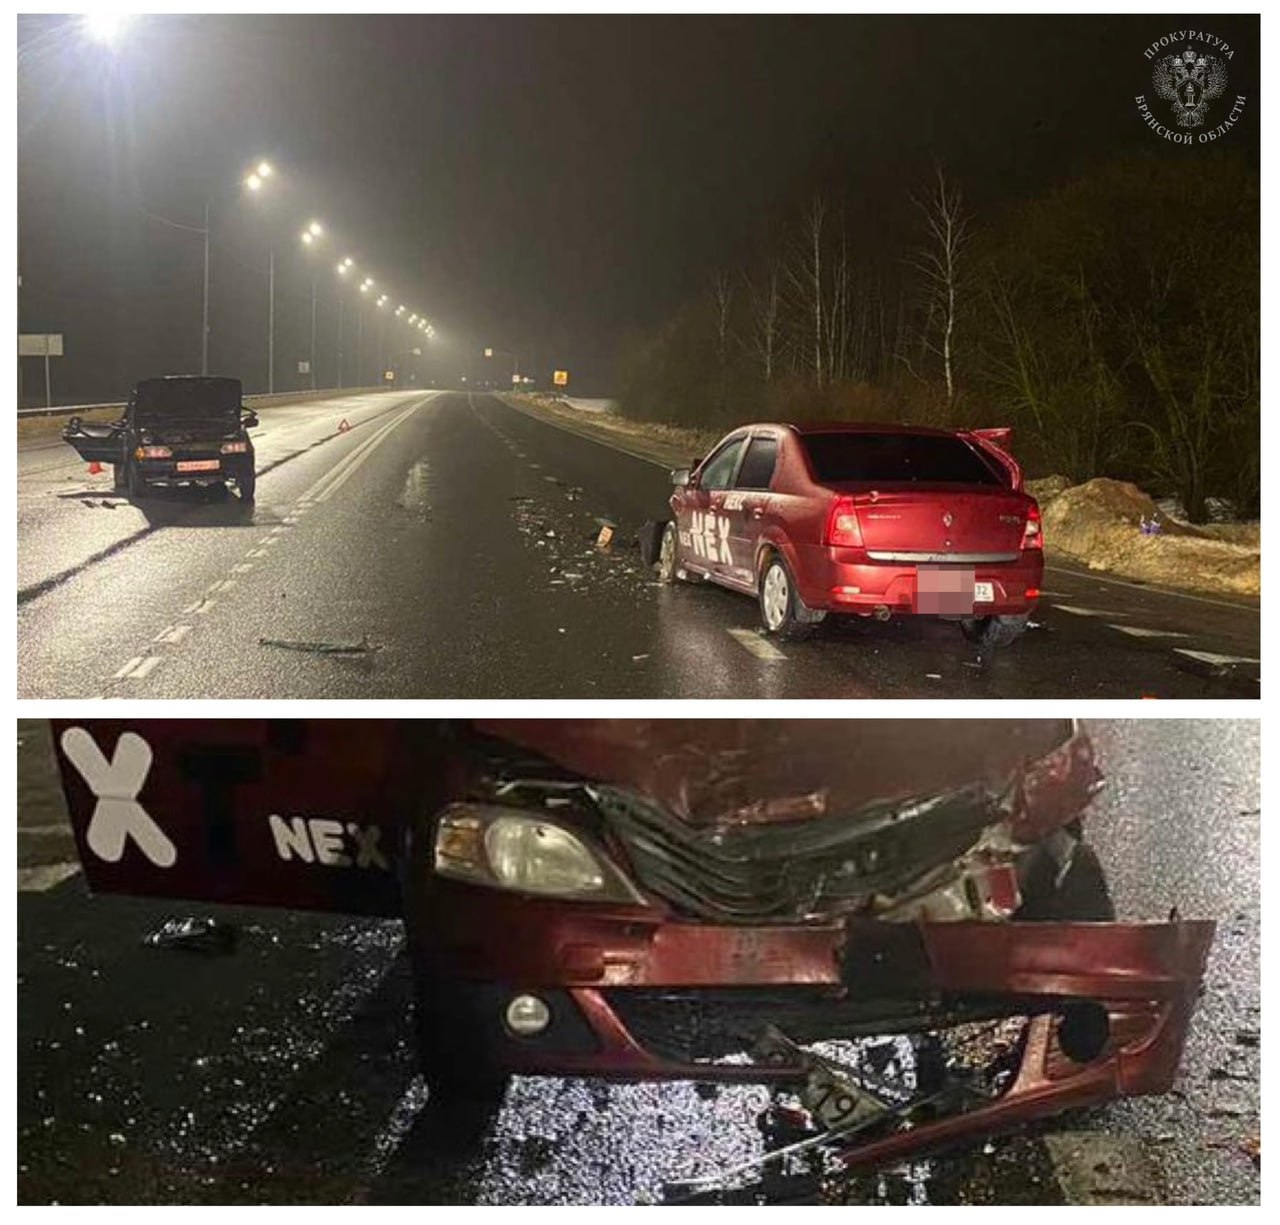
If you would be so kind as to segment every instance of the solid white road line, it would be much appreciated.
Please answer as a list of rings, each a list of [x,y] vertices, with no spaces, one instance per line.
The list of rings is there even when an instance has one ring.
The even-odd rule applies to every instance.
[[[43,892],[49,890],[80,871],[80,864],[71,862],[58,863],[18,869],[18,892]]]
[[[335,467],[321,477],[303,494],[299,502],[310,500],[318,503],[327,500],[356,470],[373,450],[400,424],[415,412],[420,405],[416,404],[397,415],[344,457]]]
[[[770,661],[782,661],[787,658],[781,651],[765,638],[755,631],[742,628],[728,628],[727,633],[749,652],[761,660]]]

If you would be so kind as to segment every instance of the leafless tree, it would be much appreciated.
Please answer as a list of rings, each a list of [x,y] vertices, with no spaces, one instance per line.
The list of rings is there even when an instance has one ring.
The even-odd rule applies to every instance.
[[[963,254],[969,238],[967,218],[958,186],[948,181],[940,164],[935,169],[935,183],[927,197],[912,196],[912,201],[924,218],[927,242],[908,256],[908,262],[921,276],[926,319],[922,334],[922,342],[927,350],[941,357],[949,404],[955,397],[954,358],[954,337],[957,314],[957,299]]]
[[[824,299],[824,234],[828,209],[826,200],[816,196],[806,213],[785,265],[785,280],[795,303],[800,335],[808,334],[807,346],[812,356],[812,376],[819,386],[829,378],[829,363],[827,359]]]
[[[749,274],[744,277],[751,310],[752,332],[752,348],[759,361],[766,384],[773,380],[779,345],[780,301],[780,271],[777,259],[770,259],[758,280],[754,282]]]

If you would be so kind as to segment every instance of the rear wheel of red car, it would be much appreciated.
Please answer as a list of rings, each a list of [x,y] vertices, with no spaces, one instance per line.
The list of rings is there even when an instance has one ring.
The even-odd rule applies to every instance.
[[[775,553],[766,561],[759,585],[759,605],[762,623],[766,632],[786,640],[798,640],[808,636],[826,614],[809,608],[800,597],[790,571],[782,557]]]
[[[988,649],[1009,646],[1026,631],[1030,614],[1018,614],[964,619],[961,623],[962,632],[968,640]]]
[[[1017,921],[1064,922],[1111,922],[1115,920],[1115,909],[1102,865],[1094,849],[1086,843],[1080,842],[1075,846],[1070,863],[1061,875],[1058,862],[1045,850],[1038,848],[1022,887],[1024,902],[1014,917]]]

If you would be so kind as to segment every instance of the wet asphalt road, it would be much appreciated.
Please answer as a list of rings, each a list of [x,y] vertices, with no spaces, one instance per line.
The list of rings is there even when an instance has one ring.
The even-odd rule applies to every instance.
[[[19,727],[18,1068],[18,1197],[20,1202],[565,1203],[635,1202],[655,1195],[664,1179],[719,1169],[761,1151],[755,1121],[766,1092],[736,1087],[705,1096],[692,1086],[623,1086],[534,1078],[516,1080],[490,1137],[480,1148],[458,1148],[449,1118],[437,1118],[414,1071],[409,1030],[409,986],[399,924],[256,910],[216,912],[240,927],[236,953],[213,957],[142,947],[141,938],[171,915],[207,911],[145,900],[89,896],[67,860],[69,843],[43,725]],[[868,1178],[850,1197],[860,1202],[1062,1203],[1065,1152],[1100,1144],[1087,1169],[1097,1202],[1257,1203],[1261,1177],[1247,1146],[1259,1135],[1260,920],[1259,899],[1259,728],[1253,721],[1143,721],[1092,724],[1108,783],[1086,821],[1122,918],[1163,917],[1174,904],[1187,917],[1214,917],[1221,925],[1176,1092],[1064,1117],[1052,1126]]]
[[[803,644],[762,644],[752,601],[712,586],[661,588],[641,565],[632,540],[639,523],[665,515],[666,468],[541,420],[491,395],[393,392],[266,410],[258,437],[260,476],[256,508],[181,491],[163,492],[136,508],[111,494],[109,474],[92,477],[65,444],[49,443],[19,448],[19,694],[24,697],[691,697],[1258,697],[1258,607],[1161,591],[1051,567],[1036,629],[983,667],[953,625],[921,618],[884,624],[833,618]],[[619,523],[621,546],[609,556],[591,547],[602,517]]]

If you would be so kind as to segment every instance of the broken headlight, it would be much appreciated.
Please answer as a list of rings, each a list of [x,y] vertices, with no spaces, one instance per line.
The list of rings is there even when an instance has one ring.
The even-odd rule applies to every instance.
[[[439,875],[523,893],[573,900],[608,901],[645,904],[643,897],[602,852],[581,835],[540,814],[526,810],[474,804],[452,804],[438,817],[434,845],[434,868]]]

